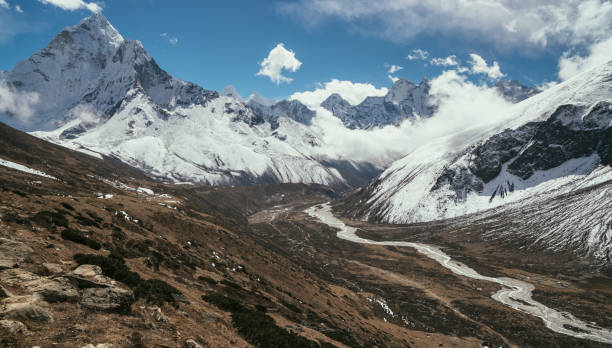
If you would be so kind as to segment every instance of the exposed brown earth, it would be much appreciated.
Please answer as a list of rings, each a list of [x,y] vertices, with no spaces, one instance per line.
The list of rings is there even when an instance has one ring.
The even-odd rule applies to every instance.
[[[118,347],[231,347],[266,346],[236,318],[265,318],[284,333],[270,332],[311,347],[480,347],[484,344],[497,347],[597,347],[605,345],[557,334],[547,329],[539,319],[515,311],[489,298],[499,288],[493,284],[459,277],[410,248],[359,245],[336,238],[334,231],[302,213],[309,206],[335,198],[335,191],[319,185],[273,185],[254,187],[218,188],[161,184],[136,171],[109,161],[102,161],[40,141],[0,124],[0,158],[17,162],[61,179],[53,180],[0,167],[0,347],[81,347],[87,344],[106,344]],[[503,244],[484,243],[477,235],[430,232],[424,225],[418,237],[445,246],[446,252],[484,273],[527,278],[537,286],[536,298],[548,305],[609,327],[611,282],[603,275],[568,272],[569,266],[547,269],[544,257],[505,251]],[[390,239],[410,237],[411,229],[360,224],[368,238]],[[154,194],[136,191],[140,186],[153,190]],[[86,265],[101,261],[102,269]]]

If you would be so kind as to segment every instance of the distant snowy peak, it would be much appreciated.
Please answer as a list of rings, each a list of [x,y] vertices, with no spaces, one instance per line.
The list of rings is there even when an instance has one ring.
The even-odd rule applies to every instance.
[[[282,100],[271,105],[264,105],[251,101],[247,104],[253,111],[257,117],[271,124],[273,128],[278,128],[278,119],[284,117],[292,119],[304,125],[310,125],[312,120],[316,115],[315,111],[312,110],[297,100]]]
[[[430,85],[429,81],[425,79],[418,85],[415,84],[403,78],[395,82],[387,94],[383,97],[368,96],[361,103],[355,106],[351,105],[338,94],[333,94],[320,105],[331,112],[343,122],[346,127],[353,129],[357,128],[362,129],[367,129],[391,125],[398,125],[406,119],[412,119],[430,117],[437,107],[431,103],[429,91],[430,91]]]
[[[274,99],[267,98],[263,96],[256,91],[255,91],[244,101],[249,105],[256,105],[254,104],[265,106],[271,106],[277,103],[278,101]]]
[[[235,87],[231,85],[227,85],[219,94],[222,96],[227,96],[232,97],[240,101],[243,101],[243,99],[239,93],[235,88]]]
[[[541,92],[540,88],[534,87],[528,87],[523,85],[516,80],[501,80],[494,85],[494,88],[503,96],[508,100],[514,103],[516,103],[531,97]]]

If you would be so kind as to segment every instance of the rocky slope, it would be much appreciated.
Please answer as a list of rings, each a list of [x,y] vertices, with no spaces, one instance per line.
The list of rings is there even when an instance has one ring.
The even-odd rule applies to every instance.
[[[317,150],[321,144],[319,136],[306,127],[315,114],[297,101],[285,101],[265,107],[265,112],[247,106],[233,88],[224,91],[224,95],[172,77],[159,67],[139,42],[123,38],[101,14],[95,14],[76,25],[65,29],[46,47],[4,74],[2,79],[15,91],[39,94],[34,115],[27,124],[19,124],[22,129],[35,130],[34,135],[70,148],[101,156],[112,157],[166,180],[177,182],[195,182],[219,185],[285,182],[317,183],[347,187],[347,176],[361,178],[361,184],[370,178],[366,172],[342,173],[335,168],[325,165]],[[8,118],[12,125],[16,123],[15,119]]]
[[[591,187],[599,187],[592,195],[577,195],[582,199],[570,206],[611,206],[612,202],[604,184],[612,180],[611,158],[612,120],[612,62],[591,70],[516,105],[512,111],[492,127],[472,127],[460,133],[425,144],[403,159],[396,162],[369,185],[352,197],[346,212],[369,219],[397,223],[416,222],[455,217],[496,208],[518,207],[539,202],[552,202],[563,195],[571,195]],[[609,209],[590,211],[598,217],[585,220],[579,212],[568,214],[569,206],[553,205],[547,216],[565,216],[563,225],[540,219],[540,228],[534,231],[514,231],[520,234],[537,233],[537,243],[553,248],[578,250],[604,260],[609,257],[612,250],[609,221],[611,217]]]
[[[0,124],[0,346],[5,347],[179,347],[358,347],[455,346],[469,347],[496,346],[560,346],[603,347],[596,342],[577,339],[550,331],[541,321],[498,303],[489,297],[500,288],[451,273],[433,261],[408,249],[358,245],[337,238],[334,231],[308,218],[303,209],[334,198],[337,193],[322,185],[283,184],[242,187],[204,187],[164,184],[116,161],[102,160],[49,143]],[[561,288],[546,275],[533,279],[547,301],[580,302],[580,311],[570,307],[570,312],[607,327],[609,287],[601,282],[603,291],[586,292],[579,287]],[[554,275],[571,264],[560,262],[551,269],[548,258],[541,267]],[[363,226],[363,231],[381,233],[381,226]]]

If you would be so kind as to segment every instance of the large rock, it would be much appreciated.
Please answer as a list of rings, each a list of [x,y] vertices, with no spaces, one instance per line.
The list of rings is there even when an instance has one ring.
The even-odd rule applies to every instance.
[[[0,272],[0,282],[5,285],[13,287],[19,287],[26,288],[28,284],[38,281],[42,278],[34,273],[29,272],[25,270],[16,268],[17,269],[7,269]]]
[[[64,277],[57,277],[59,278],[49,279],[44,278],[39,281],[37,285],[33,286],[31,289],[32,292],[40,294],[46,302],[76,302],[79,298],[79,293],[72,281]]]
[[[64,301],[74,302],[78,301],[79,295],[78,290],[76,286],[76,282],[72,281],[66,277],[60,277],[52,278],[42,277],[30,272],[20,269],[10,269],[0,272],[0,281],[5,284],[15,287],[19,287],[30,293],[39,294],[45,301],[52,302],[66,302]]]
[[[25,296],[14,296],[3,300],[0,309],[0,316],[6,319],[10,319],[22,321],[34,321],[46,323],[53,323],[53,317],[50,311],[46,307],[49,305],[41,299],[40,295],[27,295]]]
[[[0,320],[0,333],[19,334],[23,334],[27,332],[27,330],[26,326],[22,323],[18,321],[10,320]]]
[[[48,273],[51,274],[58,274],[63,272],[63,269],[61,265],[60,264],[52,263],[43,263],[43,266]]]
[[[183,346],[185,348],[203,348],[203,346],[198,343],[194,340],[193,339],[189,339],[187,340],[186,340]]]
[[[16,241],[3,238],[0,238],[0,270],[18,267],[33,251],[29,246],[21,242]]]
[[[111,278],[107,277],[102,274],[102,270],[98,265],[93,265],[83,264],[72,271],[66,276],[71,279],[78,282],[78,286],[81,288],[94,288],[112,286],[116,286],[117,282]]]
[[[81,305],[90,309],[108,311],[124,311],[128,310],[131,304],[135,301],[134,294],[131,290],[128,290],[117,287],[105,287],[103,288],[90,288],[82,290],[81,299]]]

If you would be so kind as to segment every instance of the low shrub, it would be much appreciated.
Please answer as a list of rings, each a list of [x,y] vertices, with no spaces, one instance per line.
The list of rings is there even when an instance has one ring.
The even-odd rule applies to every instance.
[[[197,280],[198,279],[200,281],[205,282],[212,285],[216,285],[218,282],[212,278],[205,276],[198,276]]]
[[[54,226],[67,227],[69,226],[69,220],[65,217],[63,213],[54,212],[50,211],[41,211],[34,215],[32,219],[35,223],[44,227],[48,227],[49,228]]]
[[[74,207],[68,203],[64,202],[62,202],[61,205],[66,209],[73,211],[75,211]]]
[[[86,236],[81,232],[76,230],[70,229],[66,229],[61,232],[61,237],[65,240],[67,240],[87,246],[95,250],[99,250],[101,247],[100,243]]]
[[[135,297],[144,299],[150,303],[160,305],[165,302],[177,304],[173,294],[181,295],[180,291],[162,280],[156,279],[142,279],[139,274],[130,270],[127,266],[122,258],[114,253],[107,257],[98,255],[84,254],[78,254],[74,255],[74,259],[79,265],[84,264],[91,264],[100,266],[104,275],[121,282],[128,286],[134,291]]]
[[[202,296],[202,299],[213,304],[222,310],[227,311],[232,313],[232,323],[234,327],[238,329],[239,334],[247,341],[257,347],[264,348],[318,348],[322,346],[318,343],[307,339],[292,332],[290,332],[276,325],[274,319],[267,315],[261,309],[255,310],[246,307],[236,300],[217,293]],[[323,347],[330,348],[335,346],[324,342]]]

